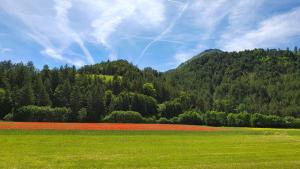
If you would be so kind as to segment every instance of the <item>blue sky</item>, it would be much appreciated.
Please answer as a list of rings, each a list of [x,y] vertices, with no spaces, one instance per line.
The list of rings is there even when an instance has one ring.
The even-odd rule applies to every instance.
[[[0,60],[11,60],[15,62],[33,61],[36,66],[41,68],[45,63],[52,67],[68,64],[79,66],[96,63],[104,60],[126,59],[141,68],[149,66],[162,71],[174,68],[188,59],[206,49],[213,48],[229,51],[259,48],[282,48],[300,46],[300,0],[294,0],[174,0],[20,0],[16,1],[10,0],[0,0]]]

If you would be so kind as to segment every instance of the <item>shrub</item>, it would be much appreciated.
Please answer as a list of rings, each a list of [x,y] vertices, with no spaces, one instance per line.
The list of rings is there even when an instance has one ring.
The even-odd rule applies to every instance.
[[[14,114],[10,113],[6,115],[5,115],[3,119],[3,120],[8,121],[12,121],[13,119],[13,115]]]
[[[118,95],[119,96],[115,98],[112,103],[112,107],[110,107],[114,110],[131,111],[141,112],[139,113],[145,117],[150,117],[157,114],[157,100],[152,97],[141,94],[129,92],[122,92],[122,93]]]
[[[296,128],[300,128],[300,118],[296,118],[293,122],[291,126],[291,127]]]
[[[276,127],[274,128],[284,127],[284,123],[282,118],[278,116],[270,115],[268,116],[266,116],[266,122],[265,126],[268,127]]]
[[[264,115],[256,113],[252,115],[250,119],[250,123],[252,127],[264,127],[264,122],[265,118]]]
[[[164,117],[161,117],[158,121],[157,119],[157,123],[162,124],[168,124],[172,123],[170,120]]]
[[[249,114],[245,112],[240,112],[242,113],[235,114],[231,113],[227,115],[227,122],[228,126],[232,126],[243,127],[250,126],[250,116],[251,118],[250,114]]]
[[[252,115],[250,121],[252,127],[284,127],[284,120],[278,116],[270,115],[264,115],[256,113]]]
[[[114,111],[104,117],[103,121],[107,122],[118,123],[140,123],[144,122],[143,118],[140,113],[132,111]]]
[[[161,114],[162,117],[170,118],[175,117],[182,113],[182,107],[180,103],[176,101],[168,101],[164,103],[165,107],[164,113],[163,111]]]
[[[196,112],[190,111],[179,115],[178,118],[178,122],[182,124],[192,124],[196,125],[198,124],[202,124],[202,120],[201,116]]]
[[[78,113],[77,118],[78,121],[83,122],[87,120],[87,109],[85,108],[81,108]]]
[[[147,118],[143,118],[143,121],[146,123],[156,123],[156,118],[154,117],[149,117]]]
[[[68,121],[69,116],[71,111],[69,110],[71,109],[63,108],[53,108],[46,106],[41,107],[37,106],[33,106],[31,105],[29,106],[24,106],[18,109],[13,114],[13,120],[18,121],[34,121],[43,122],[47,121],[56,122]]]
[[[179,118],[178,117],[174,117],[169,120],[171,122],[169,123],[175,124],[179,124]]]
[[[206,125],[217,126],[225,126],[226,124],[226,117],[227,117],[225,112],[218,112],[214,111],[210,111],[204,114],[204,120]]]
[[[289,116],[283,118],[284,127],[291,128],[300,128],[300,119],[298,118],[296,118]]]

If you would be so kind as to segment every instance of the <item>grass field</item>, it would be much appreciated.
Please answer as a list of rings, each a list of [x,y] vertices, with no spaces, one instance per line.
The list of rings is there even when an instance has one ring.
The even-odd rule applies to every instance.
[[[287,169],[300,168],[300,130],[268,129],[250,129],[230,128],[223,131],[193,131],[188,132],[176,131],[66,131],[44,130],[33,131],[17,130],[0,130],[0,168],[110,168],[174,168],[178,169],[185,168],[189,169],[200,168],[206,169],[215,168],[234,168],[241,169],[245,168],[249,169],[258,168],[285,168]]]

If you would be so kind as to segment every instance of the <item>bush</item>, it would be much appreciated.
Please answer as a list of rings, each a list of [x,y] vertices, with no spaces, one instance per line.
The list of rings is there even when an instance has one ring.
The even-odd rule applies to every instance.
[[[118,123],[140,123],[144,122],[144,120],[140,113],[132,111],[114,111],[104,117],[103,121],[107,122]]]
[[[256,113],[252,115],[250,119],[250,123],[252,127],[264,127],[264,122],[265,118],[264,115]]]
[[[296,118],[292,123],[291,127],[296,128],[300,128],[300,118]]]
[[[256,113],[252,115],[250,121],[252,127],[282,127],[286,126],[284,124],[284,120],[278,116],[270,115],[264,115]]]
[[[154,117],[150,117],[146,118],[143,118],[143,121],[146,123],[151,123],[149,124],[156,123],[156,118]]]
[[[169,123],[175,124],[179,124],[179,118],[178,117],[174,117],[169,120],[171,122]]]
[[[150,117],[157,114],[157,100],[152,97],[141,94],[129,92],[122,92],[122,93],[118,95],[119,96],[115,98],[112,103],[112,108],[113,110],[132,111],[140,112],[144,117]]]
[[[296,118],[289,116],[283,118],[284,127],[291,128],[300,128],[300,119],[298,118]]]
[[[270,115],[268,116],[266,116],[266,122],[265,126],[268,127],[273,127],[277,128],[284,127],[284,123],[282,118],[278,116]]]
[[[45,121],[52,122],[57,122],[68,121],[70,113],[71,113],[70,109],[64,108],[53,108],[46,106],[41,107],[37,106],[24,106],[20,108],[15,112],[13,114],[13,120],[18,121],[28,121],[47,122]]]
[[[13,115],[14,114],[10,113],[6,115],[5,115],[3,119],[3,120],[8,121],[12,121],[13,119]]]
[[[157,119],[157,123],[162,124],[168,124],[172,123],[170,120],[164,117],[161,117],[158,121]]]
[[[87,120],[87,109],[85,108],[81,108],[78,113],[77,118],[77,119],[79,122],[83,122]]]
[[[182,113],[182,107],[180,103],[176,101],[168,101],[164,103],[165,108],[164,112],[161,113],[161,116],[166,118],[170,118],[175,117]]]
[[[198,125],[202,124],[202,120],[201,116],[196,112],[190,111],[179,115],[178,118],[178,122],[182,124],[191,124],[195,125],[200,124]]]
[[[225,126],[227,121],[227,116],[225,112],[218,112],[214,111],[210,111],[206,113],[205,112],[204,119],[206,125],[217,126]]]
[[[250,114],[249,114],[245,112],[240,112],[242,113],[235,114],[231,113],[227,115],[227,122],[228,126],[245,127],[250,126],[250,116],[251,118]]]

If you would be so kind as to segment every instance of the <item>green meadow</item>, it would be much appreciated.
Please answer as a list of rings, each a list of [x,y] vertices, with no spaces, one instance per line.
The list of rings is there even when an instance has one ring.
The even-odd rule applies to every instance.
[[[290,129],[265,129],[243,128],[223,128],[223,131],[217,131],[209,132],[205,131],[199,132],[163,131],[65,131],[43,130],[35,131],[13,130],[0,130],[0,168],[31,168],[106,168],[126,168],[130,169],[135,168],[145,168],[149,169],[160,168],[193,169],[197,168],[210,169],[222,169],[226,168],[249,169],[259,168],[282,169],[291,169],[300,167],[300,130]]]

